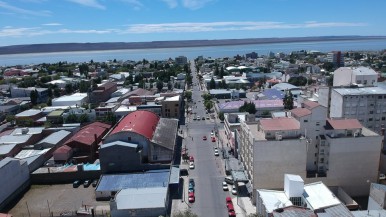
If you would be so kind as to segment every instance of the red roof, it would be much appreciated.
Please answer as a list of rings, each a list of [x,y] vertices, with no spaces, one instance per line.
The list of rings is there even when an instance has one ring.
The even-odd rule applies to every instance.
[[[358,129],[363,127],[357,119],[328,119],[326,128],[328,129],[330,128],[339,130],[350,129]]]
[[[290,112],[292,113],[292,116],[297,117],[301,117],[306,116],[311,114],[311,111],[309,109],[303,108],[294,108],[296,109],[292,109]]]
[[[158,123],[160,118],[159,117],[159,116],[152,112],[143,110],[141,111],[136,111],[129,114],[123,119],[120,122],[114,129],[111,133],[110,135],[123,131],[128,131],[135,132],[146,137],[146,138],[151,139]]]
[[[54,151],[54,154],[62,154],[70,152],[72,148],[66,145],[64,145],[58,148],[58,149]]]
[[[263,130],[266,131],[286,130],[299,130],[300,128],[300,124],[296,119],[292,118],[276,118],[272,119],[262,119],[260,120],[260,124]]]
[[[74,141],[88,145],[92,145],[92,144],[95,140],[95,136],[96,134],[97,138],[101,138],[111,127],[110,125],[98,122],[94,122],[94,123],[88,125],[84,127],[69,139],[65,144],[67,144],[73,141]]]
[[[0,217],[13,217],[11,216],[13,215],[9,214],[0,213]]]
[[[307,109],[312,109],[319,106],[320,104],[317,103],[312,101],[307,100],[303,102],[304,107],[309,108]]]

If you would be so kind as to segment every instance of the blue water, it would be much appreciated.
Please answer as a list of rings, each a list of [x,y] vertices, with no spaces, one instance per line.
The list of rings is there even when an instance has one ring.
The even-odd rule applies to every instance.
[[[45,53],[24,54],[0,55],[0,66],[7,66],[33,64],[46,63],[55,63],[60,61],[75,62],[86,62],[92,60],[97,62],[101,62],[114,59],[119,60],[132,60],[136,61],[144,59],[151,60],[162,60],[170,58],[174,59],[176,57],[182,55],[192,59],[200,56],[216,58],[223,57],[232,57],[238,54],[243,55],[254,51],[260,55],[266,55],[270,52],[279,52],[290,53],[291,51],[306,50],[315,50],[323,52],[327,52],[336,50],[345,51],[360,51],[364,50],[373,51],[386,49],[386,39],[380,40],[364,40],[342,41],[314,42],[279,43],[242,45],[226,46],[195,47],[181,48],[138,49],[118,50],[96,51],[67,52]]]

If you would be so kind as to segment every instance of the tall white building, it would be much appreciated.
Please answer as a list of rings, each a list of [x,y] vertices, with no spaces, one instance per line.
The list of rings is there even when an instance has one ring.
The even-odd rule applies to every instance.
[[[240,158],[248,175],[254,190],[259,188],[270,189],[281,189],[284,183],[283,177],[285,173],[299,174],[307,183],[321,181],[329,186],[341,186],[350,196],[360,196],[367,195],[369,191],[369,182],[377,182],[382,137],[361,125],[356,119],[326,119],[326,108],[314,102],[304,102],[301,108],[292,110],[292,117],[262,119],[257,123],[241,122],[238,142]],[[360,164],[357,163],[360,158]]]
[[[378,75],[373,69],[365,67],[341,67],[334,71],[333,87],[340,86],[347,86],[355,84],[363,86],[367,86],[374,85],[377,80],[378,76]]]

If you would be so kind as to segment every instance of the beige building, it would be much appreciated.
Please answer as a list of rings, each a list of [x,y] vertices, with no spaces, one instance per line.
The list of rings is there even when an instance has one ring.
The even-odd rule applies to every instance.
[[[300,175],[308,183],[322,181],[328,186],[340,186],[351,196],[361,196],[368,195],[370,182],[377,182],[382,137],[361,125],[356,119],[326,119],[326,108],[314,102],[307,101],[299,108],[292,110],[289,117],[262,119],[255,123],[241,122],[238,142],[240,158],[248,175],[254,190],[259,188],[270,189],[281,189],[284,183],[284,173],[290,173]]]

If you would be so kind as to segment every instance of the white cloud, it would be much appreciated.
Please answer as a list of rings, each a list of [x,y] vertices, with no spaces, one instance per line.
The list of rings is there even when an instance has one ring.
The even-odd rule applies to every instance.
[[[44,26],[50,26],[46,28],[42,27],[22,28],[7,26],[0,29],[0,37],[13,37],[32,36],[54,34],[142,34],[165,33],[175,32],[176,33],[203,32],[230,31],[254,31],[270,29],[297,29],[320,28],[353,27],[368,26],[364,23],[329,22],[313,22],[295,23],[273,22],[251,22],[219,22],[197,23],[191,23],[187,22],[183,23],[171,23],[149,24],[138,24],[128,25],[124,28],[120,29],[67,29],[63,28],[54,30],[55,26],[60,26],[60,23],[51,23],[41,24]]]
[[[0,1],[0,8],[6,9],[7,10],[11,12],[25,15],[42,16],[50,16],[51,14],[51,12],[49,11],[34,11],[21,8],[13,6],[3,1]]]
[[[106,9],[106,7],[98,2],[98,0],[67,0],[84,6],[91,7],[93,7],[98,9],[102,9],[102,10]]]
[[[182,0],[182,4],[183,6],[192,10],[194,10],[204,7],[205,5],[206,4],[215,0]]]
[[[121,0],[121,1],[129,4],[136,10],[140,10],[144,5],[138,0]]]
[[[63,24],[59,23],[46,23],[41,25],[45,26],[60,26]]]
[[[178,4],[177,0],[160,0],[164,2],[168,5],[169,8],[175,8],[179,5]]]

